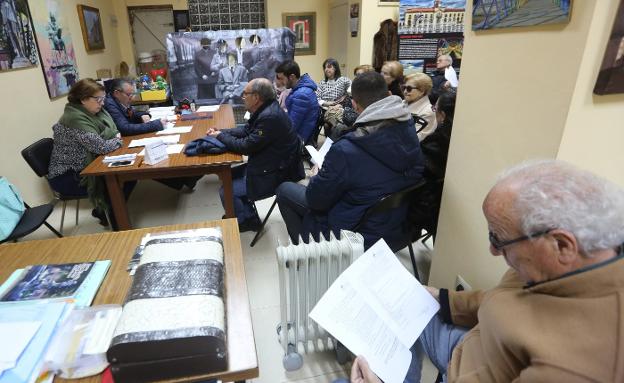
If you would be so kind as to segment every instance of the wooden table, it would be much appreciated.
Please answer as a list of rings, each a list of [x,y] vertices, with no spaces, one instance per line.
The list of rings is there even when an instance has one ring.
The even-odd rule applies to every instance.
[[[103,155],[98,157],[81,172],[81,176],[104,176],[111,201],[112,208],[116,219],[119,231],[132,229],[122,188],[125,181],[145,179],[155,179],[198,176],[212,173],[217,174],[223,184],[225,203],[225,215],[229,218],[235,217],[234,213],[231,165],[243,162],[242,155],[227,152],[222,154],[215,155],[187,156],[183,153],[170,155],[169,159],[154,165],[148,165],[143,162],[143,157],[138,157],[134,165],[125,167],[109,168],[108,164],[102,163]],[[222,129],[235,127],[235,122],[231,105],[222,105],[211,119],[184,121],[178,121],[175,126],[193,126],[192,132],[181,134],[179,143],[185,144],[191,141],[205,136],[208,128]],[[132,153],[139,153],[144,147],[128,148],[129,143],[134,139],[156,136],[155,132],[123,138],[123,147],[106,155],[116,155]]]
[[[7,243],[0,245],[0,282],[5,281],[15,269],[36,264],[87,262],[111,259],[112,264],[94,300],[93,305],[110,304],[122,304],[132,280],[126,270],[127,264],[140,240],[146,233],[220,226],[223,234],[225,270],[227,343],[229,370],[217,373],[174,380],[171,382],[192,381],[200,381],[214,378],[226,381],[238,381],[255,378],[259,376],[255,344],[250,312],[248,294],[237,222],[234,218],[200,223],[174,225],[112,233],[97,234],[17,243]],[[100,375],[88,378],[70,381],[78,383],[99,383],[101,379]],[[56,377],[56,382],[66,381]]]

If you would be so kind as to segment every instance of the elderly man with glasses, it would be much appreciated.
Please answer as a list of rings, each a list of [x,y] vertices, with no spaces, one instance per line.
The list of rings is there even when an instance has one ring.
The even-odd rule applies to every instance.
[[[624,239],[624,190],[608,181],[559,161],[541,161],[519,165],[504,173],[485,198],[483,210],[489,229],[490,252],[495,256],[502,256],[510,267],[498,286],[490,290],[456,292],[428,287],[429,292],[441,303],[441,310],[428,325],[412,349],[414,357],[405,382],[420,382],[420,357],[423,349],[448,382],[620,382],[624,379],[621,339],[624,326],[624,254],[622,250]],[[352,382],[380,382],[363,358],[358,357],[352,367]]]
[[[149,113],[135,111],[131,104],[131,102],[136,92],[134,86],[130,80],[121,78],[113,79],[110,85],[110,92],[107,94],[104,106],[113,119],[120,133],[124,136],[136,135],[158,131],[163,129],[167,121],[163,119],[151,121]]]
[[[253,202],[273,196],[280,183],[287,181],[297,182],[305,176],[303,165],[300,158],[300,141],[292,126],[288,116],[279,105],[273,85],[267,78],[257,78],[247,83],[241,95],[246,109],[252,114],[246,125],[230,129],[219,130],[210,128],[207,133],[222,142],[229,151],[249,156],[247,164],[233,169],[232,173],[233,183],[234,205],[240,231],[256,231],[263,227]],[[222,204],[224,200],[223,187],[220,191]]]

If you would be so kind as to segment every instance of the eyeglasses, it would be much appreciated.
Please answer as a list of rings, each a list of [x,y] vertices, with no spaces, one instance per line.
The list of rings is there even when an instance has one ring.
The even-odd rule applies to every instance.
[[[512,244],[535,238],[546,235],[554,229],[548,229],[546,230],[540,231],[527,235],[521,236],[511,240],[501,241],[493,232],[489,231],[489,241],[493,248],[500,252],[503,248]]]
[[[105,99],[105,96],[91,96],[89,97],[95,99],[97,103],[103,103]]]
[[[241,98],[245,99],[245,98],[249,95],[256,93],[252,91],[250,92],[243,91]]]
[[[413,87],[409,85],[404,85],[401,87],[404,92],[408,92],[408,93],[413,91],[414,90],[420,90],[416,87]]]
[[[123,94],[124,94],[130,98],[131,98],[137,93],[135,92],[125,92],[121,89],[117,89],[115,90]]]

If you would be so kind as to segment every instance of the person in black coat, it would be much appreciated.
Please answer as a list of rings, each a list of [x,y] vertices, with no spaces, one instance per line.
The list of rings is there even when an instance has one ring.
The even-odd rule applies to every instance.
[[[215,137],[224,144],[229,151],[249,156],[247,164],[234,169],[233,176],[234,207],[239,224],[239,231],[257,231],[262,224],[252,201],[264,199],[274,195],[277,187],[284,181],[300,181],[305,175],[300,157],[300,140],[291,125],[289,117],[279,106],[272,83],[266,79],[252,79],[245,87],[242,96],[246,109],[252,114],[246,125],[237,128],[220,130],[210,129],[207,134]],[[223,187],[220,191],[222,203],[224,202]]]

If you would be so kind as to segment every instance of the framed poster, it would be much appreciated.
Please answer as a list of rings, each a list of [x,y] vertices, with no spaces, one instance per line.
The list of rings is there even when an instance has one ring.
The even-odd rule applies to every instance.
[[[103,50],[105,47],[99,9],[79,4],[77,7],[81,28],[86,50],[88,52],[96,50]]]
[[[33,24],[43,72],[50,98],[56,98],[67,94],[70,88],[78,79],[78,73],[75,55],[69,26],[66,22],[58,0],[29,0]]]
[[[316,45],[316,12],[306,12],[302,13],[283,13],[282,16],[284,26],[292,30],[295,35],[295,55],[315,55]]]
[[[624,0],[621,0],[616,14],[614,23],[605,51],[599,74],[594,89],[594,93],[600,95],[624,93]]]
[[[36,66],[38,61],[33,34],[33,29],[31,20],[29,16],[28,5],[26,0],[0,0],[0,72],[8,70]]]

